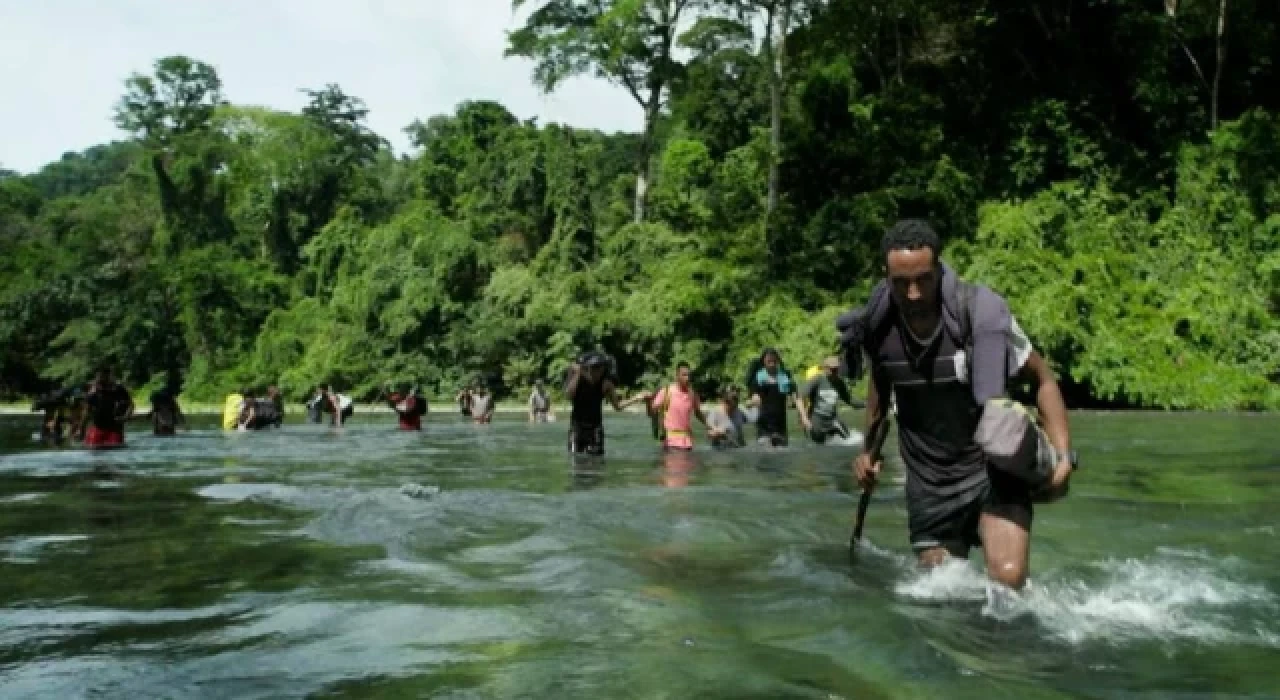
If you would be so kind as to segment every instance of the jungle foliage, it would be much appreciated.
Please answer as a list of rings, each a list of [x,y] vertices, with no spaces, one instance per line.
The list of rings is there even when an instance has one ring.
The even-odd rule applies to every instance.
[[[926,216],[945,237],[944,259],[1008,297],[1022,325],[1062,378],[1072,405],[1223,409],[1280,407],[1280,6],[1269,0],[515,0],[532,12],[510,38],[508,54],[532,60],[532,79],[549,91],[573,74],[597,74],[632,94],[646,126],[639,134],[608,134],[519,119],[500,104],[478,100],[407,126],[413,153],[399,157],[366,125],[364,104],[335,85],[315,87],[300,114],[226,103],[215,67],[183,55],[161,58],[150,74],[128,77],[114,118],[128,139],[69,154],[31,175],[0,171],[0,384],[12,395],[81,379],[108,357],[132,386],[155,385],[171,367],[186,373],[186,396],[215,399],[238,385],[279,383],[295,398],[325,379],[366,397],[388,380],[414,379],[441,396],[477,372],[508,388],[559,375],[579,350],[599,345],[615,355],[624,386],[650,386],[682,359],[694,363],[703,387],[734,380],[763,346],[778,346],[791,366],[802,367],[835,350],[834,316],[862,299],[880,272],[878,238],[898,217]]]

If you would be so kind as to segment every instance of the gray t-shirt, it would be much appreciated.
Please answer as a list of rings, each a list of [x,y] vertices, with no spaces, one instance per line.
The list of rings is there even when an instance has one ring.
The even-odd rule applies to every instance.
[[[745,446],[745,439],[744,428],[748,421],[746,416],[741,409],[734,409],[732,416],[728,414],[723,406],[717,406],[709,412],[707,419],[707,426],[709,430],[723,431],[726,435],[722,438],[713,438],[712,443],[716,446],[741,447]]]
[[[544,392],[540,392],[536,389],[531,392],[529,403],[529,408],[535,412],[547,412],[550,407],[550,397]]]
[[[825,373],[817,376],[807,381],[801,389],[800,396],[812,406],[809,416],[814,432],[822,434],[831,432],[837,419],[839,403],[842,399],[841,392]]]

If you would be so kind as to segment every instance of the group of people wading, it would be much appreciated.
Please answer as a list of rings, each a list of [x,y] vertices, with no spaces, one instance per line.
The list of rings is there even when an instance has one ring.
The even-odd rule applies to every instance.
[[[156,435],[174,435],[178,426],[185,425],[185,417],[176,401],[180,388],[177,372],[171,371],[167,376],[165,385],[150,395],[151,411],[141,416],[135,414],[135,403],[129,391],[115,380],[111,368],[103,366],[97,370],[92,381],[52,392],[38,398],[31,408],[44,413],[38,438],[47,445],[60,445],[78,442],[91,449],[123,447],[126,423],[136,419],[149,419]]]
[[[940,259],[940,239],[926,221],[904,219],[888,230],[882,239],[881,256],[885,277],[875,286],[866,305],[842,315],[837,322],[840,354],[826,358],[800,382],[786,367],[778,350],[765,348],[744,376],[746,408],[755,413],[756,443],[770,448],[788,445],[787,404],[793,402],[806,435],[814,442],[847,441],[854,433],[839,419],[839,403],[866,409],[865,435],[876,435],[892,411],[897,416],[898,452],[905,466],[909,540],[922,565],[935,565],[951,557],[967,558],[971,546],[983,547],[989,576],[1008,587],[1022,588],[1027,578],[1033,505],[1063,498],[1075,466],[1065,406],[1054,375],[1015,320],[1005,299],[986,287],[967,282]],[[691,384],[692,367],[681,362],[671,384],[621,400],[611,357],[599,350],[580,355],[568,370],[563,391],[571,406],[567,435],[568,452],[577,455],[605,454],[604,403],[618,411],[643,403],[664,451],[681,454],[694,448],[693,420],[702,424],[713,448],[745,447],[748,416],[734,387],[722,390],[708,413]],[[81,440],[91,449],[123,446],[125,423],[135,417],[130,393],[104,368],[86,385],[42,398],[35,406],[46,413],[40,436],[49,441]],[[285,407],[275,386],[262,392],[244,391],[228,397],[223,427],[245,431],[280,427]],[[177,402],[179,379],[172,372],[165,387],[151,395],[153,432],[168,436],[185,421]],[[319,423],[327,413],[333,425],[343,425],[355,411],[350,397],[322,384],[306,404],[309,421]],[[384,396],[403,430],[420,430],[429,402],[406,384]],[[478,424],[491,422],[495,397],[481,382],[457,394],[460,413]],[[880,475],[882,460],[865,448],[853,463],[854,476],[864,489],[872,489]],[[529,394],[529,422],[555,421],[550,397],[540,380]],[[1038,418],[1008,396],[1018,382],[1033,386]],[[846,381],[869,376],[866,404],[853,398]]]
[[[757,443],[772,446],[787,445],[787,398],[794,398],[804,430],[816,443],[850,435],[836,411],[840,402],[856,405],[844,380],[870,375],[866,406],[866,436],[877,435],[892,410],[898,420],[898,452],[905,465],[909,537],[920,564],[933,567],[949,558],[967,558],[972,546],[982,546],[990,578],[1017,590],[1027,581],[1034,503],[1050,503],[1065,496],[1075,467],[1065,404],[1052,371],[1017,323],[1004,298],[988,288],[964,281],[940,259],[941,241],[928,222],[912,219],[898,222],[883,235],[881,253],[885,277],[875,286],[866,305],[842,315],[837,322],[841,355],[825,359],[820,370],[800,388],[775,349],[766,349],[745,377],[750,406],[756,409]],[[713,446],[743,446],[746,418],[734,389],[725,390],[709,416],[690,385],[691,367],[680,364],[674,382],[658,391],[620,400],[607,356],[588,352],[571,367],[565,391],[572,404],[567,443],[571,453],[604,454],[603,406],[606,401],[617,411],[643,401],[665,451],[682,452],[693,448],[692,420],[703,423]],[[853,473],[865,491],[874,487],[883,465],[874,450],[865,450],[854,460]],[[1018,382],[1033,386],[1038,418],[1008,396]]]

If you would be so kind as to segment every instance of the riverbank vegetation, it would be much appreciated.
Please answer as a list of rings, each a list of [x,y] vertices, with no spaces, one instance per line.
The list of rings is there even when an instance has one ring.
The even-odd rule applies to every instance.
[[[125,82],[114,118],[128,138],[65,156],[34,174],[0,174],[0,359],[4,390],[15,395],[86,378],[99,358],[111,357],[130,385],[156,384],[171,365],[186,372],[186,396],[214,400],[239,385],[280,383],[294,399],[323,379],[370,398],[386,380],[416,379],[433,395],[446,395],[475,372],[504,387],[526,387],[537,377],[557,379],[579,349],[600,345],[615,356],[624,386],[650,385],[682,359],[694,363],[704,386],[740,380],[750,359],[771,344],[797,369],[835,350],[834,316],[862,299],[877,275],[879,235],[900,216],[927,216],[945,237],[944,259],[1007,296],[1021,323],[1057,370],[1073,406],[1229,409],[1280,408],[1280,6],[1273,1],[996,0],[555,0],[529,3],[528,21],[510,35],[509,54],[532,59],[531,79],[550,91],[574,73],[601,75],[633,95],[647,127],[637,134],[608,134],[520,119],[497,102],[473,101],[406,126],[414,150],[398,156],[365,123],[365,104],[336,85],[312,86],[299,114],[227,102],[215,68],[192,57],[170,56]]]

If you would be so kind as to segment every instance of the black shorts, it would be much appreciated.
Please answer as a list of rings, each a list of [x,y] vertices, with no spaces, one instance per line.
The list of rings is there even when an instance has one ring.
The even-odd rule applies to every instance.
[[[580,454],[603,455],[605,442],[603,424],[577,424],[571,423],[568,432],[568,449],[570,453]]]
[[[911,545],[914,551],[943,547],[954,557],[967,558],[970,547],[982,547],[979,529],[980,518],[984,514],[994,515],[1015,523],[1030,531],[1033,514],[1031,491],[1026,483],[1012,476],[994,469],[987,469],[988,479],[976,488],[956,496],[946,497],[935,497],[926,493],[908,494],[907,505]]]

